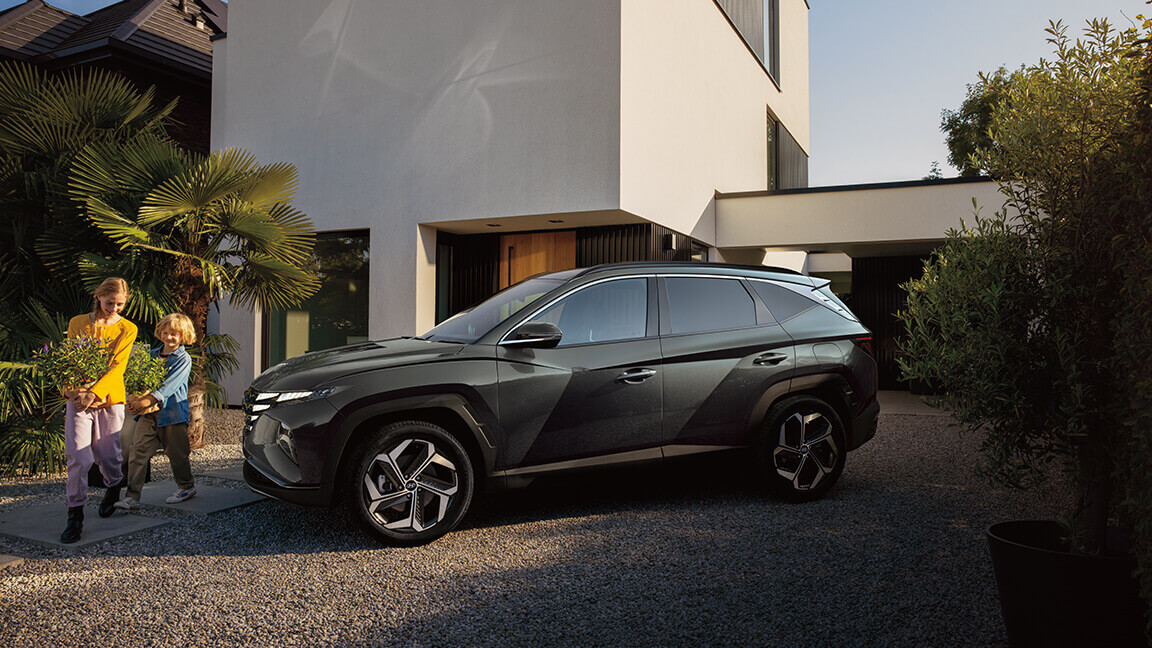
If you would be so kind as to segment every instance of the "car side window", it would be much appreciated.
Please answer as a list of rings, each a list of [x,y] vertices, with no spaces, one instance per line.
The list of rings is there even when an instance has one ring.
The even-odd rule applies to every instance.
[[[677,334],[725,330],[754,326],[757,322],[755,301],[737,278],[669,277],[665,281],[668,305],[669,333]]]
[[[600,283],[579,290],[563,298],[534,317],[531,321],[545,321],[556,325],[563,334],[559,347],[581,344],[611,342],[645,337],[647,328],[648,297],[647,278],[629,278]]]
[[[766,281],[754,280],[749,282],[759,295],[776,320],[780,322],[786,322],[803,313],[818,306],[816,302],[785,288]]]

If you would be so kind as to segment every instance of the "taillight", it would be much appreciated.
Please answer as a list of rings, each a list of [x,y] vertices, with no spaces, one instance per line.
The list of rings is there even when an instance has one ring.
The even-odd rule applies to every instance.
[[[853,342],[870,356],[875,357],[872,344],[872,336],[864,336],[862,337],[853,338]]]

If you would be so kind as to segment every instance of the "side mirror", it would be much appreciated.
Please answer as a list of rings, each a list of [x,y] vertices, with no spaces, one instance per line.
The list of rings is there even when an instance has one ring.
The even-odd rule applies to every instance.
[[[511,332],[499,345],[509,347],[544,348],[555,348],[562,338],[562,331],[554,324],[543,321],[533,321],[522,324]]]

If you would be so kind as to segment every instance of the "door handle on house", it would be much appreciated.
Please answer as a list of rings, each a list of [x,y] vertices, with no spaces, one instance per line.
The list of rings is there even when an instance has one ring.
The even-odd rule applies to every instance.
[[[655,375],[657,371],[649,369],[631,369],[616,377],[615,381],[631,384],[638,384]]]
[[[753,364],[760,365],[777,365],[787,359],[788,355],[784,353],[774,353],[766,353],[759,356],[753,360]]]

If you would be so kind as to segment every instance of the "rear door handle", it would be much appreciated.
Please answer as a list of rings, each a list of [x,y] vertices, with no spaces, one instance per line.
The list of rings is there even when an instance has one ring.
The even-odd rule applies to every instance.
[[[631,384],[638,384],[655,375],[657,371],[649,369],[631,369],[616,377],[615,381]]]
[[[774,352],[762,354],[753,360],[753,364],[760,365],[777,365],[787,359],[788,355],[784,353],[779,353]]]

